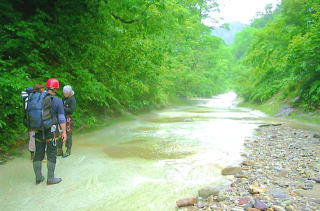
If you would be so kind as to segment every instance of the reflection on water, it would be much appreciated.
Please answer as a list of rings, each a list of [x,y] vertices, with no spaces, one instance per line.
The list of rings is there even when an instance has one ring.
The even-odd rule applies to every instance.
[[[73,155],[66,159],[58,158],[56,175],[63,177],[64,181],[58,185],[48,187],[44,185],[35,186],[33,179],[32,163],[24,157],[18,158],[0,167],[0,203],[4,210],[31,210],[35,209],[60,210],[175,210],[175,200],[185,197],[193,196],[199,188],[210,184],[225,183],[227,178],[221,176],[220,172],[223,167],[239,162],[244,138],[250,135],[255,127],[262,122],[265,115],[260,112],[238,107],[235,93],[231,92],[207,99],[192,99],[190,105],[167,108],[163,110],[136,116],[134,120],[123,121],[97,131],[74,137]]]

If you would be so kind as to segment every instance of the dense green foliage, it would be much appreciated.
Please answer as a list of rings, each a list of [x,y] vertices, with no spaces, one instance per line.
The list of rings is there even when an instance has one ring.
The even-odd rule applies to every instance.
[[[248,101],[256,103],[263,103],[270,99],[276,95],[281,95],[282,98],[287,100],[295,106],[301,106],[307,109],[312,109],[319,108],[320,102],[320,5],[318,0],[282,0],[281,4],[272,14],[269,9],[258,18],[248,27],[237,35],[235,42],[232,48],[234,54],[237,59],[237,66],[234,71],[238,81],[238,92]]]
[[[61,81],[61,85],[70,84],[74,87],[78,104],[76,116],[77,124],[89,125],[94,123],[97,113],[103,113],[119,110],[137,110],[155,105],[166,105],[172,97],[208,96],[221,91],[226,87],[223,81],[230,66],[230,55],[222,40],[211,35],[211,30],[200,22],[210,9],[210,5],[217,6],[208,0],[90,0],[31,0],[27,1],[19,0],[2,0],[0,4],[0,69],[1,73],[0,82],[0,150],[7,150],[9,145],[14,145],[17,139],[25,130],[22,124],[22,101],[19,94],[25,87],[44,82],[51,77],[55,77]]]

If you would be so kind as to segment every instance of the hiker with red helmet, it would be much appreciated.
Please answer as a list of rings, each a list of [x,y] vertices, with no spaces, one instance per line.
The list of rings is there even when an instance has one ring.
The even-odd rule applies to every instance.
[[[56,93],[59,88],[59,82],[56,78],[51,78],[46,82],[47,92],[40,94],[35,95],[30,97],[30,103],[28,103],[29,125],[30,128],[36,131],[35,134],[35,140],[36,149],[33,161],[33,166],[36,178],[36,184],[39,184],[44,181],[44,176],[42,176],[41,167],[42,169],[42,161],[44,158],[46,152],[47,154],[47,167],[48,171],[47,178],[47,184],[49,185],[56,184],[62,181],[62,179],[54,177],[54,174],[56,162],[56,154],[57,150],[56,145],[56,141],[59,137],[61,130],[61,138],[65,143],[66,137],[66,120],[62,100],[56,97]]]

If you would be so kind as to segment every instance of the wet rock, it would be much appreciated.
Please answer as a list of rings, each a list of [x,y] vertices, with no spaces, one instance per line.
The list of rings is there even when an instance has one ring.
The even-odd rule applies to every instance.
[[[260,211],[260,209],[254,208],[247,208],[247,211]]]
[[[219,202],[225,201],[227,198],[224,194],[220,192],[218,195],[217,200]]]
[[[250,185],[249,188],[249,193],[254,194],[259,194],[265,192],[265,189],[258,186],[259,185],[254,184],[252,185]]]
[[[317,182],[315,183],[320,183],[320,178],[311,178],[310,180]]]
[[[283,199],[287,199],[288,197],[288,195],[286,191],[281,189],[277,189],[269,191],[269,194],[273,196],[275,198]]]
[[[259,195],[259,199],[265,201],[269,201],[273,199],[271,196],[265,195]]]
[[[220,191],[218,188],[203,188],[205,189],[200,189],[198,192],[198,196],[203,198],[206,199],[210,196],[212,195],[213,196],[218,196]]]
[[[288,177],[289,171],[285,169],[282,169],[279,173],[280,176],[283,177]]]
[[[317,204],[320,204],[320,199],[316,199],[313,201]]]
[[[242,164],[242,165],[247,166],[253,166],[254,164],[254,162],[250,160],[245,160],[247,161],[243,161]]]
[[[313,189],[313,184],[307,183],[305,184],[304,185],[302,189],[306,190],[310,190]]]
[[[187,198],[179,200],[176,202],[177,207],[182,207],[191,206],[197,203],[198,199],[197,201],[197,198]]]
[[[197,207],[200,208],[208,207],[210,205],[208,203],[201,201],[200,200],[197,204]]]
[[[197,211],[198,209],[199,208],[192,206],[188,206],[190,207],[185,207],[187,208],[182,211]]]
[[[315,134],[314,133],[313,138],[320,138],[320,135],[319,134]]]
[[[285,206],[283,207],[288,206],[293,204],[293,201],[291,200],[287,200],[285,201],[281,204]]]
[[[254,208],[256,208],[262,210],[266,210],[268,207],[265,203],[258,199],[253,200],[255,201],[254,204]]]
[[[258,127],[262,128],[263,127],[277,126],[281,126],[283,124],[278,123],[280,124],[267,124],[259,125]]]
[[[294,108],[289,105],[284,105],[280,110],[278,114],[275,115],[278,116],[287,116],[296,110],[294,109],[296,108]]]
[[[245,205],[249,203],[251,203],[252,199],[247,197],[245,198],[240,198],[238,201],[238,205],[241,206]]]
[[[241,153],[241,156],[244,157],[248,157],[248,154],[246,153]]]
[[[231,211],[243,211],[243,209],[241,208],[232,208]]]
[[[225,176],[228,175],[234,175],[238,173],[242,170],[240,167],[228,167],[224,168],[221,172],[221,174]]]
[[[285,208],[286,211],[296,211],[295,207],[291,205],[287,206]]]
[[[244,174],[240,172],[241,173],[236,174],[235,177],[236,178],[248,179],[249,178],[248,175]]]
[[[290,186],[290,183],[286,182],[276,182],[273,184],[277,184],[278,186],[286,188]]]
[[[273,211],[286,211],[284,207],[279,206],[275,205],[274,205],[271,207],[275,210]]]

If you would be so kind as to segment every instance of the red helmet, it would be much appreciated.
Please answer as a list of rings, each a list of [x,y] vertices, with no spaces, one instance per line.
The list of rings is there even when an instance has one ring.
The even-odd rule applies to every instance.
[[[46,84],[47,88],[51,88],[58,89],[59,87],[59,81],[58,80],[54,78],[50,78],[47,82]]]

